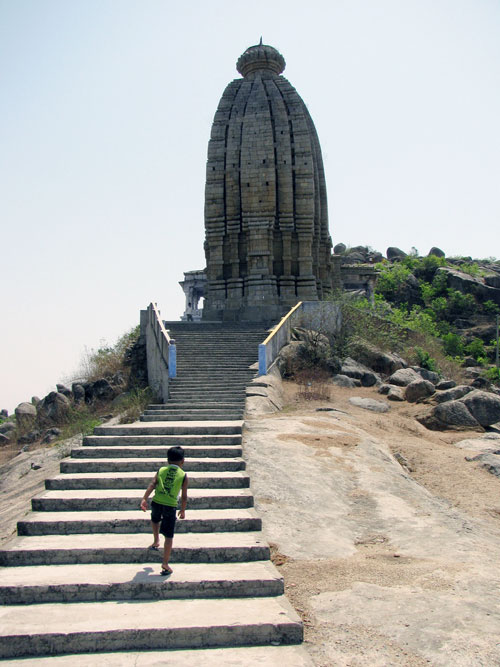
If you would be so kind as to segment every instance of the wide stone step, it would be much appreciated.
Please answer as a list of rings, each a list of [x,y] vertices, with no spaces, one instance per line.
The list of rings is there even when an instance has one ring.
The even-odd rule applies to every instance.
[[[92,511],[123,511],[137,509],[144,494],[144,489],[87,489],[85,490],[50,490],[34,497],[31,502],[33,511],[41,512]],[[187,504],[187,509],[210,509],[247,508],[253,506],[253,494],[247,489],[190,489]]]
[[[114,533],[151,532],[150,512],[146,513],[136,510],[118,512],[102,511],[86,512],[84,516],[80,511],[70,512],[32,512],[27,514],[25,519],[19,521],[17,525],[19,535],[62,535],[110,532]],[[176,533],[194,533],[255,531],[261,529],[261,520],[252,508],[244,509],[237,509],[203,510],[199,509],[188,512],[185,520],[177,520],[176,525]]]
[[[169,447],[140,445],[136,446],[115,446],[95,447],[87,446],[71,449],[71,456],[74,458],[118,458],[122,457],[127,458],[150,458],[161,459],[165,462],[167,459],[167,454]],[[186,458],[207,457],[217,458],[218,457],[225,458],[233,456],[241,458],[242,452],[241,446],[209,446],[192,447],[188,446],[184,448]]]
[[[270,561],[254,561],[249,563],[234,563],[188,564],[180,563],[176,565],[173,575],[166,577],[160,575],[159,568],[148,563],[128,564],[91,564],[0,568],[0,599],[4,605],[35,604],[39,603],[123,600],[153,600],[182,598],[193,599],[206,598],[261,597],[282,595],[284,591],[283,579]]]
[[[216,408],[223,410],[227,408],[240,410],[245,407],[245,392],[243,392],[241,396],[232,400],[218,401],[209,401],[205,400],[197,401],[176,401],[171,399],[164,405],[158,405],[154,407],[150,407],[145,410],[143,414],[152,414],[152,411],[162,412],[165,411],[170,412],[173,410],[183,410],[193,408],[206,410]]]
[[[118,647],[122,650],[144,650],[195,647],[282,644],[296,644],[302,641],[302,626],[299,618],[284,596],[264,598],[251,598],[141,601],[125,604],[113,601],[89,603],[83,602],[71,607],[71,614],[66,604],[20,605],[4,607],[2,611],[2,629],[0,637],[0,654],[2,658],[74,652],[80,653],[111,650]]]
[[[233,420],[241,420],[243,415],[241,410],[234,413],[226,411],[223,412],[219,411],[213,413],[201,414],[194,411],[171,415],[167,413],[161,417],[162,421],[184,421],[189,422],[195,419],[202,421],[210,421],[216,419],[223,419],[227,421]],[[143,422],[151,422],[158,421],[158,416],[141,415],[140,420]]]
[[[62,474],[44,481],[46,490],[123,489],[146,489],[155,472],[133,472],[123,472],[119,475],[108,472],[95,473],[90,472],[70,475]],[[202,489],[207,488],[220,489],[249,488],[249,475],[239,472],[191,472],[188,477],[189,489]]]
[[[198,399],[215,401],[218,400],[223,400],[234,397],[234,391],[230,389],[214,391],[213,390],[191,389],[172,389],[170,393],[170,399],[185,400]]]
[[[185,414],[190,413],[196,416],[209,416],[222,411],[228,414],[241,414],[242,410],[241,405],[232,406],[232,405],[224,407],[219,404],[214,404],[213,407],[195,407],[191,404],[189,408],[189,403],[185,403],[185,407],[166,405],[161,409],[148,409],[144,411],[143,416],[152,417],[154,416],[163,418],[166,416],[172,417]]]
[[[229,435],[218,435],[214,434],[206,435],[182,435],[178,436],[168,435],[153,435],[112,435],[86,436],[83,440],[83,446],[121,446],[126,443],[130,445],[174,446],[197,446],[204,445],[208,446],[217,445],[236,445],[241,444],[242,437],[241,434]]]
[[[139,422],[134,422],[133,424],[118,426],[99,426],[94,429],[94,435],[185,435],[212,435],[239,434],[242,432],[243,422],[234,422],[216,421],[208,423],[193,421],[188,424],[182,423],[166,423],[160,422],[152,423],[146,426]]]
[[[0,566],[19,566],[98,563],[161,563],[162,553],[148,548],[152,538],[148,535],[124,533],[110,534],[75,534],[66,535],[19,536],[4,546],[0,553]],[[252,561],[269,559],[270,553],[268,545],[260,532],[241,532],[193,533],[176,533],[170,563],[216,563]]]
[[[192,650],[187,649],[139,652],[134,651],[92,652],[92,664],[110,667],[163,667],[176,667],[180,664],[184,667],[249,667],[313,667],[313,663],[302,646],[292,645],[278,646],[252,646],[198,649]],[[2,667],[89,667],[89,656],[85,654],[71,654],[46,657],[10,659],[3,662]]]
[[[122,472],[146,472],[152,476],[161,467],[165,465],[165,459],[131,458],[112,459],[106,458],[102,459],[97,458],[93,459],[66,459],[60,462],[60,472],[70,474],[82,472],[89,473]],[[185,472],[203,471],[212,472],[245,470],[246,462],[241,458],[199,458],[185,460],[184,467]]]

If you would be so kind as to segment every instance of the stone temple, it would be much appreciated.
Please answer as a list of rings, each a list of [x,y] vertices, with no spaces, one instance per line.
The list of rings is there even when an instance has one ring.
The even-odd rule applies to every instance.
[[[332,243],[328,228],[327,197],[321,150],[314,124],[302,99],[290,83],[282,75],[286,61],[277,50],[261,43],[246,50],[236,62],[241,77],[229,83],[222,96],[214,118],[208,150],[205,202],[205,228],[206,278],[203,320],[269,320],[280,316],[300,300],[319,300],[332,286],[333,275],[331,249]]]

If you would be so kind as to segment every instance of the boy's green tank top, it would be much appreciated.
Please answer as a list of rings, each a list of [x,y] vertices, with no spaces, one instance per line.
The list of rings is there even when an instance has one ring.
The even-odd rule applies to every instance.
[[[173,507],[177,507],[178,497],[181,488],[186,474],[178,465],[169,465],[158,470],[157,483],[155,489],[155,493],[153,500],[157,503]]]

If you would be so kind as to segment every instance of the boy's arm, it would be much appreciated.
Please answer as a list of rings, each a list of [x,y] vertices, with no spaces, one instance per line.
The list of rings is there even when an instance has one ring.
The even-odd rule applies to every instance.
[[[141,501],[140,506],[140,507],[142,511],[147,511],[148,507],[147,500],[150,494],[152,493],[156,486],[157,482],[157,472],[147,488],[145,493]]]
[[[185,517],[185,513],[187,501],[188,478],[186,474],[182,485],[181,504],[181,508],[178,514],[178,515],[180,519],[184,519]]]

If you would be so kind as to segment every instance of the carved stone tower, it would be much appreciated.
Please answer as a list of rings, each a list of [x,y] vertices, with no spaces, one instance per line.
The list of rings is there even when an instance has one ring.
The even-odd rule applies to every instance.
[[[277,318],[300,300],[319,300],[332,285],[331,240],[328,229],[327,198],[321,150],[314,124],[302,99],[281,73],[285,67],[284,57],[273,47],[260,44],[248,48],[237,61],[237,70],[243,76],[229,83],[224,92],[215,115],[208,150],[205,208],[207,287],[203,318],[213,320],[263,320]]]

